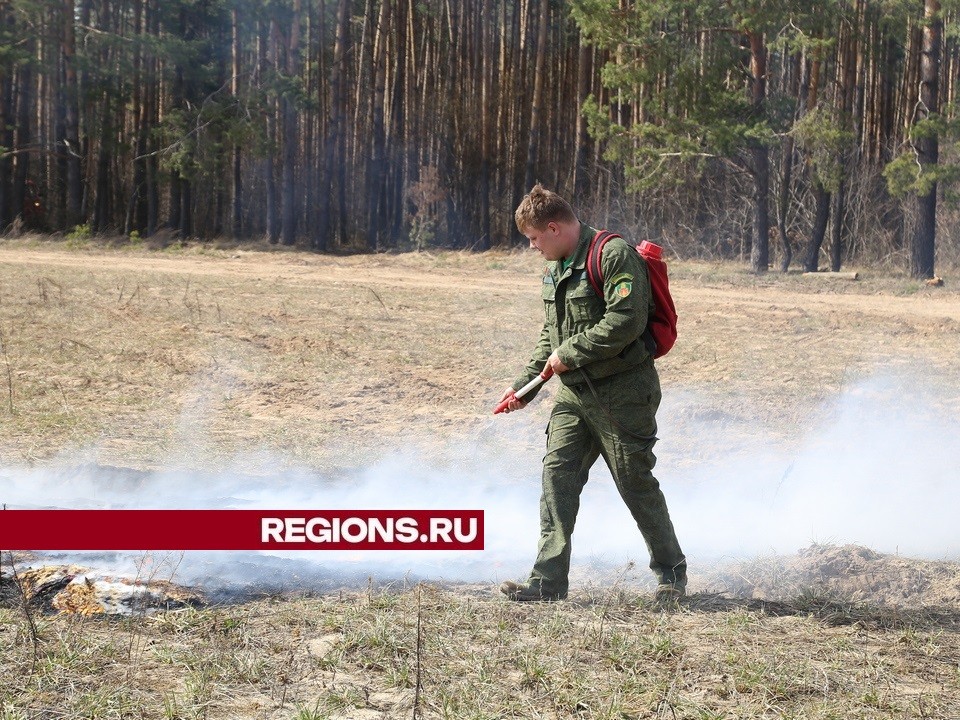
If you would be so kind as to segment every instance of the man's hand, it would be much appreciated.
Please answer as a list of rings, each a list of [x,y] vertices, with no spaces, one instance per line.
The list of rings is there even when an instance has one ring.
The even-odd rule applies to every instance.
[[[508,413],[512,411],[523,409],[527,404],[527,402],[521,399],[514,398],[506,407],[503,412]],[[505,400],[515,392],[512,387],[508,387],[502,396],[500,402]]]
[[[555,349],[546,362],[546,366],[552,368],[556,374],[560,374],[570,369],[570,368],[561,361],[556,350]]]

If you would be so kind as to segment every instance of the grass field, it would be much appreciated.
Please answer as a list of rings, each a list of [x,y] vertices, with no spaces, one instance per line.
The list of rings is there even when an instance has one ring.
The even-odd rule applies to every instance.
[[[930,534],[954,510],[957,494],[940,481],[949,476],[960,400],[960,295],[949,278],[941,289],[863,268],[857,282],[775,274],[759,278],[729,264],[673,263],[670,276],[681,319],[678,347],[659,364],[664,390],[658,472],[669,500],[705,492],[702,478],[714,472],[724,487],[702,512],[738,513],[715,499],[756,488],[733,477],[770,462],[781,485],[822,475],[827,501],[854,493],[863,508],[871,491],[907,519],[903,528],[862,521],[840,545],[812,545],[799,554],[753,555],[717,560],[691,553],[693,596],[676,608],[653,607],[645,574],[628,565],[594,566],[575,551],[575,584],[567,603],[517,606],[496,597],[497,566],[455,580],[419,570],[411,580],[377,577],[376,565],[354,560],[358,578],[321,590],[293,577],[259,598],[123,616],[46,613],[42,597],[24,606],[6,553],[0,589],[0,718],[684,718],[960,719],[960,570],[955,539]],[[270,480],[307,471],[346,482],[402,451],[416,458],[406,472],[497,473],[505,493],[514,482],[530,485],[514,516],[535,524],[535,491],[552,389],[522,414],[493,419],[489,411],[525,360],[539,329],[539,261],[532,253],[455,253],[330,257],[291,251],[196,246],[163,251],[81,247],[29,238],[0,243],[0,503],[24,491],[24,481],[78,465],[123,468],[153,479],[172,469],[200,474],[245,473]],[[923,560],[850,546],[899,536],[926,538]],[[686,537],[710,540],[723,521],[704,518],[706,532],[691,526]],[[521,566],[533,556],[525,538],[507,550]],[[18,573],[44,559],[17,554]],[[488,499],[504,513],[514,496]],[[894,485],[910,485],[915,495],[889,494]],[[805,512],[775,515],[771,528]],[[843,464],[821,461],[842,452]],[[874,441],[860,445],[858,429]]]

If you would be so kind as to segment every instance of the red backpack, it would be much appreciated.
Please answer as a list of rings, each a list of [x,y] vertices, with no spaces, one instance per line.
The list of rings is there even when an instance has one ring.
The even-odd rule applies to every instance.
[[[646,262],[655,309],[649,318],[645,335],[649,334],[655,346],[653,353],[654,358],[659,358],[668,353],[675,343],[677,336],[677,314],[669,288],[666,263],[662,260],[662,247],[646,240],[637,245],[637,251]],[[592,287],[600,298],[604,298],[602,289],[603,281],[601,266],[601,256],[603,248],[609,240],[620,236],[611,232],[602,230],[597,232],[589,246],[586,265],[587,277]]]

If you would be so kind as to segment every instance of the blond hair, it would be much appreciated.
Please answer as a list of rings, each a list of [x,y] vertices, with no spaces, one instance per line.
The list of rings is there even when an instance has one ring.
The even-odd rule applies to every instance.
[[[539,182],[523,199],[515,211],[515,219],[518,229],[522,234],[527,228],[542,229],[550,222],[564,222],[569,223],[576,222],[577,218],[570,204],[558,194],[546,189]]]

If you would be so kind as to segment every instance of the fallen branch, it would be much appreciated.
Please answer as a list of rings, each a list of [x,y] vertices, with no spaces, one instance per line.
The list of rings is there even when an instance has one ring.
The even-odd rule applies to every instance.
[[[854,271],[848,272],[843,272],[819,271],[817,272],[804,272],[803,277],[807,278],[828,279],[859,280],[859,273]]]

